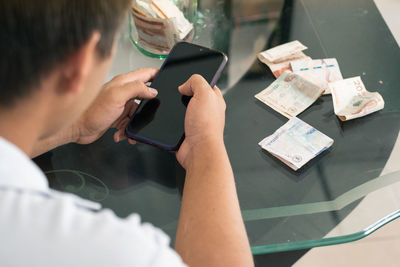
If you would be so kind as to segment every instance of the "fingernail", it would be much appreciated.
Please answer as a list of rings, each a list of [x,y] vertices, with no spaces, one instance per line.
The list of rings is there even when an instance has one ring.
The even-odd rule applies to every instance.
[[[154,94],[154,96],[158,94],[158,91],[156,89],[149,87],[149,91],[153,96]]]

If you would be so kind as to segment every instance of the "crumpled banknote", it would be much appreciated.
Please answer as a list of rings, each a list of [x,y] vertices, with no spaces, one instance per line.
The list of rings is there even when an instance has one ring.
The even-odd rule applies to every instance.
[[[367,91],[360,77],[359,76],[339,81],[333,83],[329,83],[330,91],[331,89],[332,94],[334,109],[335,114],[343,121],[349,120],[367,115],[380,110],[384,108],[384,101],[381,95],[377,92],[371,92]]]

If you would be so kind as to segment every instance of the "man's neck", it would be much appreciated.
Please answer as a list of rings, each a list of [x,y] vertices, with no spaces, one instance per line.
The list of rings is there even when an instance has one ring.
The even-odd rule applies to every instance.
[[[42,125],[45,120],[43,105],[33,99],[29,101],[22,101],[10,108],[0,108],[0,136],[17,146],[28,155],[30,155],[35,144],[39,139],[41,135]]]

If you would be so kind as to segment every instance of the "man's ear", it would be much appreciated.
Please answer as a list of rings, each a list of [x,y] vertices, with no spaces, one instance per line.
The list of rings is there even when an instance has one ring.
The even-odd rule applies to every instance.
[[[71,93],[76,94],[80,94],[85,86],[85,82],[86,78],[92,69],[96,62],[98,56],[97,49],[97,45],[101,37],[100,33],[98,31],[94,31],[89,40],[85,43],[77,50],[69,56],[63,64],[61,69],[60,78],[59,93],[63,94],[67,94]]]

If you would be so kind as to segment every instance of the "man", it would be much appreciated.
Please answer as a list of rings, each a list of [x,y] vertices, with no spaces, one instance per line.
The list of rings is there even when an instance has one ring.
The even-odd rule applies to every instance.
[[[181,266],[185,264],[192,266],[253,266],[249,245],[240,211],[232,172],[223,141],[225,104],[219,88],[211,88],[202,77],[195,75],[178,88],[183,95],[194,95],[188,106],[185,121],[186,138],[177,154],[177,159],[186,170],[186,178],[175,245],[176,252],[169,247],[169,238],[163,233],[149,224],[141,223],[138,215],[132,215],[125,219],[118,218],[109,210],[96,211],[96,204],[71,195],[50,190],[45,176],[29,158],[40,154],[60,145],[72,142],[88,144],[96,140],[109,128],[117,128],[114,137],[116,142],[126,139],[124,129],[136,107],[133,99],[154,98],[158,91],[144,85],[156,75],[157,69],[143,69],[118,76],[102,87],[101,83],[109,68],[115,46],[116,33],[129,7],[130,0],[9,0],[0,2],[0,87],[0,266]]]

